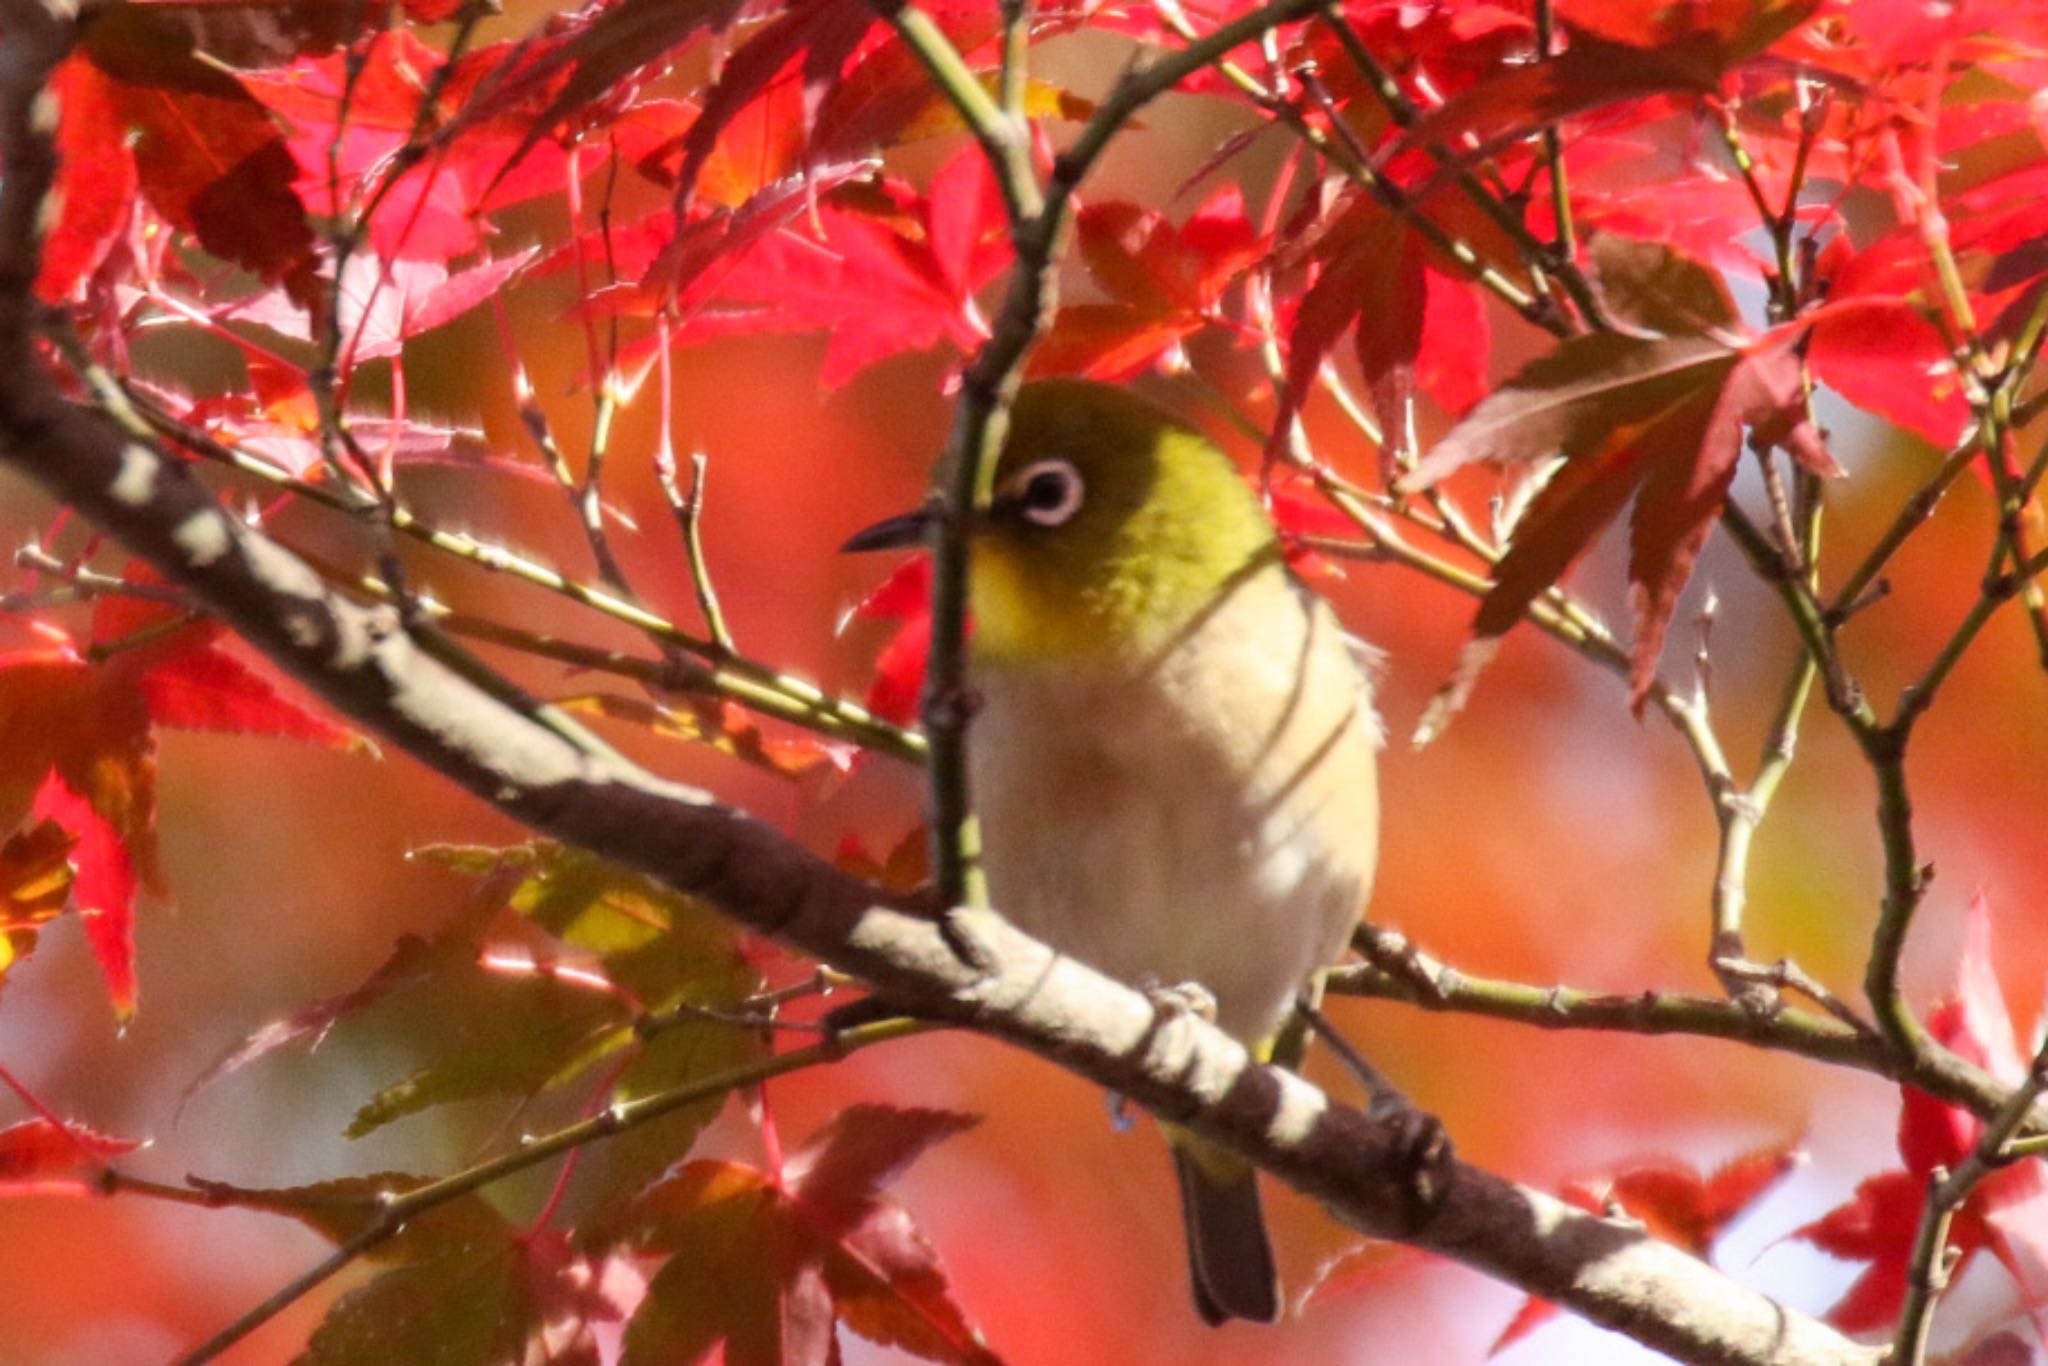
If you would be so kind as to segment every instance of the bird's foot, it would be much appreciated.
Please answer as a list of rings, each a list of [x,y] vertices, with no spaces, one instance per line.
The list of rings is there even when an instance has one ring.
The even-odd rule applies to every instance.
[[[1214,992],[1199,982],[1191,980],[1169,985],[1150,979],[1139,982],[1139,988],[1159,1013],[1165,1016],[1192,1015],[1212,1024],[1216,1022],[1218,1005]]]
[[[1451,1141],[1439,1117],[1417,1108],[1396,1093],[1375,1099],[1367,1112],[1392,1128],[1393,1169],[1400,1174],[1403,1189],[1402,1214],[1407,1232],[1419,1232],[1433,1218],[1441,1202],[1455,1161]]]

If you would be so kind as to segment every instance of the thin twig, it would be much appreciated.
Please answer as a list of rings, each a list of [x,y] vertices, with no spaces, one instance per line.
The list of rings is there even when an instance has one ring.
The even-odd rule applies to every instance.
[[[1936,1303],[1947,1286],[1952,1267],[1947,1240],[1952,1220],[1981,1182],[2016,1159],[2012,1143],[2029,1118],[2034,1103],[2048,1086],[2048,1047],[2036,1056],[2026,1077],[1984,1129],[1970,1154],[1952,1172],[1937,1167],[1930,1175],[1922,1216],[1907,1267],[1905,1300],[1887,1366],[1924,1366]]]
[[[672,452],[664,459],[658,454],[656,464],[658,477],[675,516],[684,545],[693,591],[707,631],[713,643],[726,652],[736,653],[736,648],[710,575],[701,532],[705,478],[708,459],[704,452],[698,450],[691,455],[692,478],[687,491],[678,488],[678,473]]]

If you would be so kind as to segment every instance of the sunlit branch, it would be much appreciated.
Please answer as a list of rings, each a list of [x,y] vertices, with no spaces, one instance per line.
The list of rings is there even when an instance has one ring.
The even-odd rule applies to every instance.
[[[1630,993],[1598,993],[1561,985],[1549,987],[1470,975],[1432,957],[1398,934],[1366,925],[1353,938],[1366,962],[1333,969],[1324,980],[1328,992],[1398,1001],[1430,1011],[1476,1015],[1548,1029],[1630,1033],[1648,1036],[1677,1034],[1736,1041],[1869,1071],[1886,1071],[1889,1061],[1880,1039],[1833,1018],[1786,1006],[1762,1012],[1737,1000],[1650,990]]]

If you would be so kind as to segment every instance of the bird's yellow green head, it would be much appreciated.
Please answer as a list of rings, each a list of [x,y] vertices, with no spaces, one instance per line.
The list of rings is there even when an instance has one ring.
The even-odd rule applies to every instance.
[[[995,473],[993,498],[971,528],[971,574],[975,656],[1015,664],[1156,651],[1245,576],[1280,561],[1277,539],[1255,496],[1226,456],[1206,439],[1149,402],[1119,388],[1082,380],[1047,380],[1024,385],[1011,407],[1009,431]],[[848,551],[916,544],[930,519],[914,512],[876,525],[847,541]]]

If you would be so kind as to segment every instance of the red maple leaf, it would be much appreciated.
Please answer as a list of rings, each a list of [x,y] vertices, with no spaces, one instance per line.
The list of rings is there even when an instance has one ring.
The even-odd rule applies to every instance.
[[[1062,307],[1030,359],[1034,374],[1077,374],[1106,381],[1127,378],[1177,352],[1182,340],[1207,325],[1227,321],[1219,308],[1226,290],[1254,263],[1265,247],[1246,216],[1241,190],[1229,185],[1177,226],[1157,212],[1127,201],[1099,201],[1081,210],[1076,221],[1077,245],[1091,275],[1110,300]]]
[[[351,255],[338,288],[344,372],[360,362],[400,355],[409,340],[452,322],[506,288],[532,264],[539,252],[531,247],[455,272],[438,260],[380,259],[374,252],[360,251]],[[297,340],[311,342],[313,333],[306,316],[283,295],[274,291],[231,306],[224,314],[234,320],[257,323]],[[306,387],[300,370],[296,387]]]
[[[871,189],[855,186],[827,198],[815,214],[815,226],[784,225],[704,274],[705,294],[674,328],[673,341],[685,344],[753,332],[829,331],[830,340],[820,381],[835,388],[872,363],[947,340],[963,350],[979,344],[989,331],[974,297],[1008,262],[1010,255],[1000,200],[981,150],[969,145],[939,170],[923,196],[890,179]]]
[[[383,258],[440,262],[478,250],[488,229],[484,214],[562,188],[570,172],[569,150],[561,141],[539,138],[532,112],[511,103],[508,92],[517,89],[539,98],[520,81],[521,64],[533,58],[530,48],[509,40],[465,54],[439,83],[437,104],[423,112],[420,104],[445,60],[406,29],[378,35],[365,51],[351,87],[352,59],[344,54],[305,59],[278,70],[239,73],[241,88],[285,127],[298,192],[312,211],[325,214],[360,209],[390,172],[393,157],[423,125],[440,138],[434,151],[382,194],[370,219],[369,244]],[[616,120],[612,149],[629,162],[672,138],[688,117],[674,102],[654,101],[637,117]],[[601,162],[593,156],[581,164],[594,170]]]
[[[0,1129],[0,1193],[91,1193],[91,1181],[108,1159],[141,1148],[142,1140],[117,1138],[98,1133],[82,1125],[37,1116]]]
[[[36,1113],[32,1117],[0,1129],[0,1194],[25,1192],[48,1193],[90,1193],[107,1160],[143,1146],[142,1141],[111,1137],[60,1116],[4,1067],[0,1065],[0,1082]]]
[[[1570,20],[1569,42],[1563,51],[1540,60],[1502,69],[1448,100],[1418,122],[1381,155],[1384,162],[1410,149],[1435,145],[1490,150],[1502,147],[1572,114],[1668,92],[1713,93],[1723,76],[1805,21],[1819,0],[1788,0],[1758,5],[1712,6],[1646,6],[1624,2],[1580,5]]]
[[[774,1173],[719,1160],[695,1160],[641,1196],[627,1212],[623,1237],[641,1252],[668,1255],[626,1331],[627,1354],[634,1359],[693,1361],[723,1343],[728,1360],[776,1360],[798,1366],[838,1361],[837,1331],[841,1324],[869,1340],[931,1360],[980,1366],[997,1360],[954,1299],[935,1253],[908,1212],[884,1192],[928,1148],[974,1124],[972,1116],[860,1104],[843,1111]]]
[[[874,675],[864,700],[874,714],[901,725],[915,723],[930,649],[932,564],[929,555],[921,553],[907,559],[849,612],[847,618],[898,622],[898,626],[876,659]]]
[[[76,837],[74,896],[117,1012],[126,1018],[135,1008],[133,902],[139,886],[161,895],[166,889],[156,855],[155,726],[276,736],[343,749],[367,749],[361,737],[283,697],[269,681],[220,647],[222,628],[206,621],[180,626],[181,613],[165,604],[109,596],[95,612],[91,648],[82,649],[61,629],[38,623],[44,646],[0,654],[0,728],[11,740],[0,752],[0,775],[35,788],[34,814],[53,821]]]
[[[1316,278],[1296,304],[1287,336],[1287,368],[1273,431],[1274,450],[1285,442],[1327,356],[1348,330],[1377,414],[1391,445],[1408,426],[1408,403],[1418,388],[1455,415],[1472,407],[1483,394],[1490,333],[1487,316],[1464,270],[1441,260],[1407,218],[1393,214],[1369,194],[1345,192],[1320,225],[1302,227],[1302,235],[1314,239],[1310,255]]]
[[[1847,1202],[1792,1233],[1835,1257],[1865,1263],[1865,1269],[1828,1313],[1829,1320],[1847,1332],[1887,1329],[1902,1310],[1912,1250],[1923,1214],[1930,1179],[1936,1168],[1953,1169],[1977,1147],[1983,1126],[1973,1113],[1903,1085],[1897,1145],[1904,1166],[1866,1178]],[[1958,1277],[1979,1252],[1990,1251],[2036,1303],[2040,1269],[2048,1262],[2048,1182],[2030,1161],[1998,1170],[1977,1185],[1953,1219],[1949,1235]],[[1966,911],[1966,936],[1953,989],[1928,1015],[1928,1033],[1960,1056],[2011,1082],[2026,1068],[1992,963],[1988,903],[1980,893]]]
[[[195,51],[192,34],[150,6],[124,6],[86,29],[82,51],[100,79],[78,79],[86,95],[69,116],[80,121],[68,139],[91,144],[90,161],[104,164],[115,183],[95,191],[102,201],[120,198],[120,182],[133,175],[149,204],[176,228],[192,233],[207,251],[286,287],[303,307],[314,307],[318,294],[314,238],[305,208],[293,187],[294,167],[290,152],[268,114],[236,78]]]
[[[688,191],[725,130],[738,113],[777,85],[795,83],[797,114],[789,130],[799,142],[809,135],[824,95],[868,33],[881,22],[879,14],[858,0],[797,0],[724,61],[717,81],[707,90],[699,116],[682,141],[682,163],[676,178]]]
[[[1402,483],[1410,490],[1425,488],[1473,461],[1529,462],[1562,452],[1567,461],[1529,503],[1474,620],[1473,636],[1483,642],[1506,632],[1537,595],[1554,583],[1631,501],[1629,575],[1638,622],[1630,669],[1631,703],[1640,710],[1652,685],[1661,646],[1679,598],[1734,479],[1745,426],[1767,435],[1815,473],[1839,473],[1803,411],[1797,344],[1804,327],[1795,323],[1737,347],[1712,335],[1643,338],[1600,333],[1566,340],[1556,351],[1526,366],[1474,409]]]

